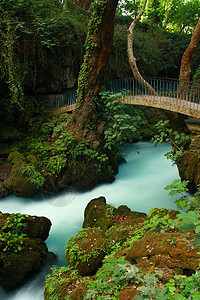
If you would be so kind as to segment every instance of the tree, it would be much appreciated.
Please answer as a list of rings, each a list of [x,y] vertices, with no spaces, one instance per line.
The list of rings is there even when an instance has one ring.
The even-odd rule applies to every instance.
[[[197,47],[200,37],[200,18],[196,26],[193,34],[189,44],[186,50],[183,55],[181,63],[180,73],[179,78],[180,82],[179,87],[179,96],[183,96],[182,95],[184,88],[184,86],[190,81],[191,69],[191,64],[193,55]]]
[[[173,30],[173,31],[177,31],[180,33],[184,32],[189,33],[193,32],[194,29],[200,17],[200,7],[199,0],[192,0],[188,1],[178,0],[172,0],[172,5],[170,11],[169,9],[167,26]]]
[[[110,52],[113,38],[115,13],[118,0],[111,0],[103,1],[102,0],[93,3],[93,10],[88,27],[88,32],[85,44],[85,50],[84,61],[82,65],[78,80],[78,100],[77,98],[78,105],[73,115],[73,117],[67,128],[79,141],[89,139],[92,147],[97,149],[100,145],[100,143],[103,132],[102,128],[101,101],[99,94],[104,89],[104,80],[107,69]],[[93,130],[90,130],[92,126]]]
[[[139,21],[145,9],[145,8],[147,1],[148,0],[145,0],[142,8],[140,12],[137,16],[133,21],[130,26],[128,30],[127,50],[128,54],[129,62],[130,65],[134,76],[137,81],[144,87],[148,89],[151,94],[156,94],[155,90],[153,89],[151,85],[146,82],[140,73],[137,66],[136,62],[136,58],[134,57],[133,50],[133,30],[136,25]]]
[[[169,31],[177,32],[181,33],[183,32],[190,33],[193,31],[200,16],[200,9],[199,0],[191,0],[187,1],[183,0],[149,0],[146,5],[146,8],[143,15],[142,23],[148,23],[152,27],[156,27],[165,29]],[[132,0],[121,1],[117,12],[121,14],[125,13],[132,16],[136,17],[141,8],[143,4],[143,0],[138,0],[130,1]]]
[[[75,5],[80,7],[81,8],[85,10],[88,10],[90,8],[91,4],[93,1],[94,0],[75,0]]]

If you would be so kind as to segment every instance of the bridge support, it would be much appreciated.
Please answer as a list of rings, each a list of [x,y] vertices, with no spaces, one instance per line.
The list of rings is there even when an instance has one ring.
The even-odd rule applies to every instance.
[[[190,149],[192,151],[196,151],[194,152],[200,151],[200,119],[186,119],[185,122],[190,132],[191,132],[190,136],[191,140]]]
[[[177,166],[178,166],[179,174],[182,180],[188,180],[189,182],[188,187],[189,187],[191,191],[195,191],[198,185],[200,185],[200,120],[198,119],[187,119],[189,120],[185,120],[185,122],[190,132],[191,143],[188,150],[185,150]]]

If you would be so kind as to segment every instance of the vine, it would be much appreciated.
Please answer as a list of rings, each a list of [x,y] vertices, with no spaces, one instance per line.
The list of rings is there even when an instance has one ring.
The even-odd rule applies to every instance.
[[[89,95],[93,96],[93,91],[89,83],[88,76],[88,63],[92,53],[92,50],[98,45],[92,40],[94,40],[94,36],[97,32],[102,22],[102,17],[105,9],[105,5],[106,1],[94,1],[92,5],[91,4],[91,9],[93,9],[93,12],[90,19],[88,26],[88,30],[87,37],[85,43],[85,50],[84,61],[81,67],[80,74],[78,80],[78,87],[77,91],[78,97],[78,103],[79,103],[83,102],[84,94],[85,87],[87,87]]]
[[[13,107],[16,103],[21,109],[24,105],[24,87],[34,90],[37,85],[37,76],[41,76],[39,71],[44,64],[48,63],[48,58],[52,55],[56,56],[57,64],[63,65],[63,60],[67,65],[74,64],[73,56],[75,55],[78,60],[78,65],[81,58],[82,50],[81,39],[82,33],[81,28],[86,26],[87,17],[82,23],[79,19],[83,18],[80,11],[76,11],[77,15],[76,18],[80,21],[74,20],[70,16],[63,13],[63,7],[59,1],[43,0],[33,1],[35,0],[23,1],[19,1],[7,0],[0,4],[0,40],[2,41],[0,45],[0,79],[10,91],[9,96],[9,100]]]
[[[22,108],[21,104],[23,100],[24,96],[24,92],[23,91],[20,73],[18,69],[18,67],[15,61],[14,60],[14,55],[15,49],[14,51],[15,42],[18,38],[16,33],[17,29],[20,24],[16,25],[12,24],[12,23],[7,14],[4,14],[4,24],[3,24],[6,28],[5,32],[1,32],[2,37],[5,41],[4,44],[4,48],[5,46],[2,56],[3,56],[6,68],[8,74],[7,79],[8,86],[10,90],[11,94],[11,102],[13,103],[17,103]]]

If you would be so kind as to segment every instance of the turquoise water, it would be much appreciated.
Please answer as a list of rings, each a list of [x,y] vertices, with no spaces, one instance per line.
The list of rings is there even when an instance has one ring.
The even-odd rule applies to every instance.
[[[0,201],[0,210],[3,212],[17,212],[40,216],[46,216],[51,220],[52,224],[50,235],[46,241],[49,251],[53,251],[58,257],[58,265],[66,265],[64,257],[65,251],[65,243],[71,236],[76,234],[82,226],[84,210],[88,202],[92,199],[101,196],[105,196],[108,203],[118,206],[124,204],[136,211],[147,212],[153,207],[162,207],[176,209],[173,202],[176,198],[169,197],[168,192],[164,190],[165,186],[172,183],[172,181],[179,178],[178,172],[176,166],[172,166],[170,161],[163,155],[170,150],[170,145],[165,143],[155,148],[153,144],[149,142],[140,142],[136,144],[126,146],[123,155],[127,162],[121,165],[115,181],[110,184],[103,184],[90,191],[84,193],[80,193],[74,189],[67,189],[58,195],[48,194],[44,194],[30,199],[17,197],[12,195]],[[5,300],[39,300],[43,299],[43,282],[47,269],[44,269],[38,274],[15,291],[7,293],[0,289],[0,299]]]

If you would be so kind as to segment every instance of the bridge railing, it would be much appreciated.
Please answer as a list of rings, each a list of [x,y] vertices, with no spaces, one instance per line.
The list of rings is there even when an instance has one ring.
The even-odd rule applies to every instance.
[[[200,104],[200,85],[189,82],[185,83],[175,79],[161,78],[146,78],[146,81],[152,86],[155,91],[155,93],[152,92],[147,85],[143,85],[139,83],[133,78],[128,78],[126,79],[118,79],[109,81],[105,83],[104,90],[109,92],[113,94],[120,93],[127,96],[143,96],[160,101],[168,101],[170,97],[170,102],[191,107],[197,108],[196,104]],[[64,106],[75,104],[77,95],[76,93],[76,89],[72,88],[66,91],[66,92],[55,95],[45,95],[39,96],[39,100],[45,109],[49,110],[63,107]]]
[[[61,108],[62,107],[71,105],[76,103],[76,99],[77,95],[76,90],[75,88],[71,88],[66,91],[65,92],[54,95],[55,94],[46,95],[42,95],[38,96],[38,99],[42,105],[45,110],[49,110]]]
[[[200,84],[195,84],[191,82],[182,82],[178,80],[174,79],[162,78],[145,78],[146,82],[148,82],[154,89],[155,93],[150,89],[148,85],[144,85],[139,83],[133,78],[113,80],[105,84],[105,90],[109,91],[113,94],[121,92],[123,95],[130,96],[147,96],[147,98],[156,99],[156,100],[165,101],[169,100],[174,103],[187,106],[195,106],[195,103],[200,104]]]

